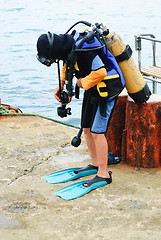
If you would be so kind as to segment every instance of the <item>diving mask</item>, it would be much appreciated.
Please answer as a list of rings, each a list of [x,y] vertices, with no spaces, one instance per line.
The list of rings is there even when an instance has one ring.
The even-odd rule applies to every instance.
[[[38,54],[37,57],[38,61],[47,66],[50,67],[52,63],[56,62],[56,59],[47,58],[45,57],[40,57]]]

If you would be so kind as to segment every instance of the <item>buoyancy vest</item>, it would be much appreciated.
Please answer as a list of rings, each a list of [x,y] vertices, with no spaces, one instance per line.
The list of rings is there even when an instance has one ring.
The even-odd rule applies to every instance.
[[[120,93],[123,89],[125,85],[125,82],[121,71],[117,63],[115,58],[106,48],[95,36],[89,41],[85,41],[80,48],[77,46],[80,46],[83,38],[87,35],[87,32],[80,34],[75,43],[74,52],[75,50],[76,56],[76,61],[74,65],[75,72],[75,76],[78,78],[81,77],[85,77],[91,73],[92,69],[92,62],[94,58],[98,55],[101,59],[107,72],[106,77],[99,83],[94,87],[98,92],[100,97],[111,99],[120,94]]]

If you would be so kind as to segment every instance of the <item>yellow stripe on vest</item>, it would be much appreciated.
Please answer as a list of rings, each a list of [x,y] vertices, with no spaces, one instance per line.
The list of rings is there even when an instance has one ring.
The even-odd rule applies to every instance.
[[[118,75],[120,74],[115,74],[117,75],[113,75],[107,76],[103,79],[105,80],[115,78],[121,77]]]

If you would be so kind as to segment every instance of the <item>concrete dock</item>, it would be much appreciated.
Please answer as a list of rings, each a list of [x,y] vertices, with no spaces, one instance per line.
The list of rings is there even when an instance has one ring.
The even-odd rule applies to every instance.
[[[83,138],[80,147],[75,148],[70,145],[71,139],[77,134],[78,130],[61,124],[38,117],[32,116],[23,116],[19,117],[0,118],[0,185],[1,189],[0,196],[0,239],[5,240],[83,240],[143,240],[148,239],[153,240],[157,240],[161,239],[161,169],[156,168],[152,169],[142,169],[138,170],[122,163],[108,166],[113,173],[113,183],[107,186],[97,189],[78,199],[70,201],[65,201],[53,195],[56,190],[72,183],[72,182],[57,184],[49,184],[41,178],[45,175],[65,168],[74,167],[80,167],[85,166],[90,163],[90,157]],[[82,178],[90,180],[91,176]]]

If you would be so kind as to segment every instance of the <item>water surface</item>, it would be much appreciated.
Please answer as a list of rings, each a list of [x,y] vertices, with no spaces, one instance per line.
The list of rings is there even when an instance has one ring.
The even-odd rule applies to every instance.
[[[53,91],[58,83],[57,68],[56,64],[48,68],[39,63],[36,58],[36,43],[39,36],[49,30],[58,34],[66,32],[68,28],[76,22],[81,20],[85,20],[93,23],[98,22],[102,22],[112,31],[114,31],[121,35],[125,43],[130,45],[134,52],[133,57],[137,65],[137,55],[135,51],[135,46],[134,35],[142,33],[153,33],[156,37],[161,39],[161,33],[160,28],[161,16],[160,12],[161,6],[161,1],[157,0],[152,1],[148,0],[123,0],[107,1],[101,0],[97,1],[85,0],[68,1],[62,0],[7,0],[1,0],[0,14],[1,30],[0,44],[1,48],[0,69],[0,97],[3,103],[9,104],[15,107],[19,107],[24,113],[35,113],[73,124],[78,126],[80,121],[80,113],[82,98],[82,91],[80,100],[73,99],[70,105],[72,108],[72,115],[67,118],[62,119],[58,117],[56,109],[59,105],[53,95]],[[151,46],[148,42],[143,49],[143,65],[152,64]],[[160,61],[158,56],[157,62],[159,65]],[[157,50],[158,54],[160,50],[158,46]]]

